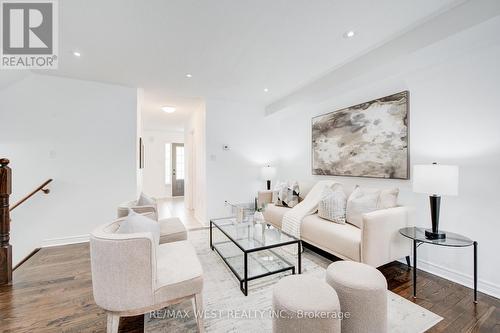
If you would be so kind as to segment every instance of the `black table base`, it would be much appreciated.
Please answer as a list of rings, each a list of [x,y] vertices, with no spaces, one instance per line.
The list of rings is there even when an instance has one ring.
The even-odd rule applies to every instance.
[[[400,234],[408,238],[412,239],[413,243],[413,298],[417,298],[417,250],[420,245],[425,243],[433,245],[452,247],[462,247],[473,246],[473,262],[474,272],[473,276],[474,284],[474,303],[477,303],[477,283],[478,279],[477,270],[477,251],[478,243],[458,234],[448,233],[446,238],[442,239],[429,239],[425,237],[425,228],[409,227],[400,229]],[[407,261],[408,263],[408,256]]]
[[[248,255],[251,253],[280,247],[293,244],[297,244],[298,253],[297,258],[297,273],[301,275],[301,252],[302,248],[301,244],[301,240],[297,240],[288,242],[261,247],[249,250],[246,250],[241,247],[227,234],[215,224],[210,221],[210,246],[211,250],[215,251],[230,269],[240,283],[240,289],[245,296],[248,296],[248,282],[260,278],[288,271],[290,270],[292,274],[296,274],[295,266],[288,267],[249,277],[248,274]],[[233,242],[244,254],[244,273],[242,278],[238,273],[224,257],[213,243],[212,230],[214,226]],[[283,260],[279,255],[273,252],[273,254],[279,257]]]

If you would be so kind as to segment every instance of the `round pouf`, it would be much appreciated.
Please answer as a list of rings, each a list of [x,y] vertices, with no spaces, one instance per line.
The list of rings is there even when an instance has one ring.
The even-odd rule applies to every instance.
[[[338,261],[333,263],[327,268],[326,277],[327,283],[334,288],[338,295],[344,318],[341,325],[342,333],[383,333],[387,332],[387,283],[385,277],[378,270],[371,266],[357,262],[345,261]]]
[[[340,314],[340,306],[338,297],[335,291],[325,282],[308,276],[300,275],[293,275],[282,278],[275,286],[273,292],[273,332],[280,333],[300,332],[307,333],[317,332],[326,333],[334,333],[341,332]]]

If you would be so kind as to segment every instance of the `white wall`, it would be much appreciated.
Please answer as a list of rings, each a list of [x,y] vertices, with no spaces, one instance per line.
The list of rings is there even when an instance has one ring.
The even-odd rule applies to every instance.
[[[203,102],[198,108],[192,112],[186,124],[184,133],[185,135],[185,164],[186,168],[185,177],[185,206],[187,209],[194,210],[194,216],[202,224],[208,224],[207,215],[207,187],[206,156],[206,107]]]
[[[95,226],[109,221],[115,217],[117,204],[135,197],[136,193],[136,130],[137,90],[132,88],[47,76],[32,75],[0,91],[0,156],[10,158],[13,172],[13,194],[10,202],[15,202],[47,179],[52,177],[54,181],[50,186],[51,191],[49,195],[38,194],[12,212],[11,235],[14,264],[34,249],[44,244],[56,243],[68,237],[81,236],[83,240]]]
[[[167,185],[165,183],[165,143],[184,143],[184,131],[158,130],[152,130],[144,129],[142,133],[144,142],[145,156],[145,166],[143,170],[143,192],[156,198],[172,197],[172,188],[171,184]]]
[[[276,138],[281,138],[284,143],[277,152],[280,158],[280,176],[300,180],[310,184],[325,177],[311,176],[311,117],[404,90],[410,90],[410,148],[412,165],[434,162],[460,165],[460,180],[459,197],[443,197],[441,209],[441,228],[468,236],[479,242],[479,290],[500,297],[500,266],[497,256],[500,251],[498,239],[500,228],[498,208],[500,204],[498,189],[500,185],[500,111],[500,34],[500,16],[485,22],[424,46],[393,57],[380,57],[383,51],[372,53],[349,65],[353,74],[351,78],[342,67],[337,77],[335,70],[326,78],[275,104],[273,112],[280,106],[286,106],[286,110],[269,115],[270,122],[278,121],[280,130]],[[471,247],[463,249],[439,248],[423,244],[419,249],[420,267],[472,287],[473,255]],[[421,226],[430,226],[428,199],[425,195],[411,193],[411,181],[401,181],[338,177],[336,179],[350,187],[355,185],[385,187],[399,186],[401,190],[400,202],[416,208],[412,223]],[[412,44],[411,36],[401,36],[401,48]],[[370,64],[362,73],[356,72],[356,68]]]
[[[140,168],[140,160],[139,156],[140,152],[140,140],[138,139],[142,137],[143,125],[144,121],[142,115],[142,110],[144,106],[144,91],[142,88],[138,88],[137,91],[136,116],[136,152],[137,156],[136,161],[136,197],[138,197],[142,191],[143,187],[143,169]]]
[[[260,172],[262,167],[268,164],[275,164],[276,160],[275,153],[273,146],[276,142],[273,134],[276,129],[272,122],[265,121],[265,115],[263,106],[220,100],[208,100],[206,104],[207,120],[206,118],[207,141],[207,186],[208,218],[228,216],[228,208],[224,205],[225,200],[236,203],[245,203],[253,201],[259,189],[265,189],[265,181],[261,180]],[[223,150],[223,144],[229,145],[231,150]]]

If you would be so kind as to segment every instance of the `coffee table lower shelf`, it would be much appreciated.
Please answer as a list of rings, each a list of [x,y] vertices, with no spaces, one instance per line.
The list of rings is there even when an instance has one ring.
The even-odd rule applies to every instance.
[[[289,271],[294,275],[296,272],[296,267],[273,249],[296,243],[298,251],[298,265],[297,273],[301,274],[301,245],[299,240],[285,244],[272,245],[246,251],[242,249],[236,244],[230,240],[210,244],[212,250],[218,253],[221,258],[240,282],[240,289],[246,297],[248,294],[248,283],[249,281],[284,272]]]

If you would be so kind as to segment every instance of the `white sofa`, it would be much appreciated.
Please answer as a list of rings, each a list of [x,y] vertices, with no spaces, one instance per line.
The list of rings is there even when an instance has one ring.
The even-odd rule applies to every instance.
[[[306,216],[302,222],[300,231],[302,240],[322,250],[332,254],[342,259],[365,263],[374,267],[378,267],[387,263],[404,258],[406,258],[408,263],[411,252],[411,244],[409,240],[399,234],[399,229],[408,225],[408,207],[399,206],[392,208],[378,210],[364,215],[361,229],[349,223],[339,224],[324,219],[315,214]],[[264,217],[267,223],[271,224],[277,228],[281,229],[284,214],[292,208],[277,206],[272,203],[272,191],[259,191],[258,196],[258,205],[261,206],[265,204]]]

